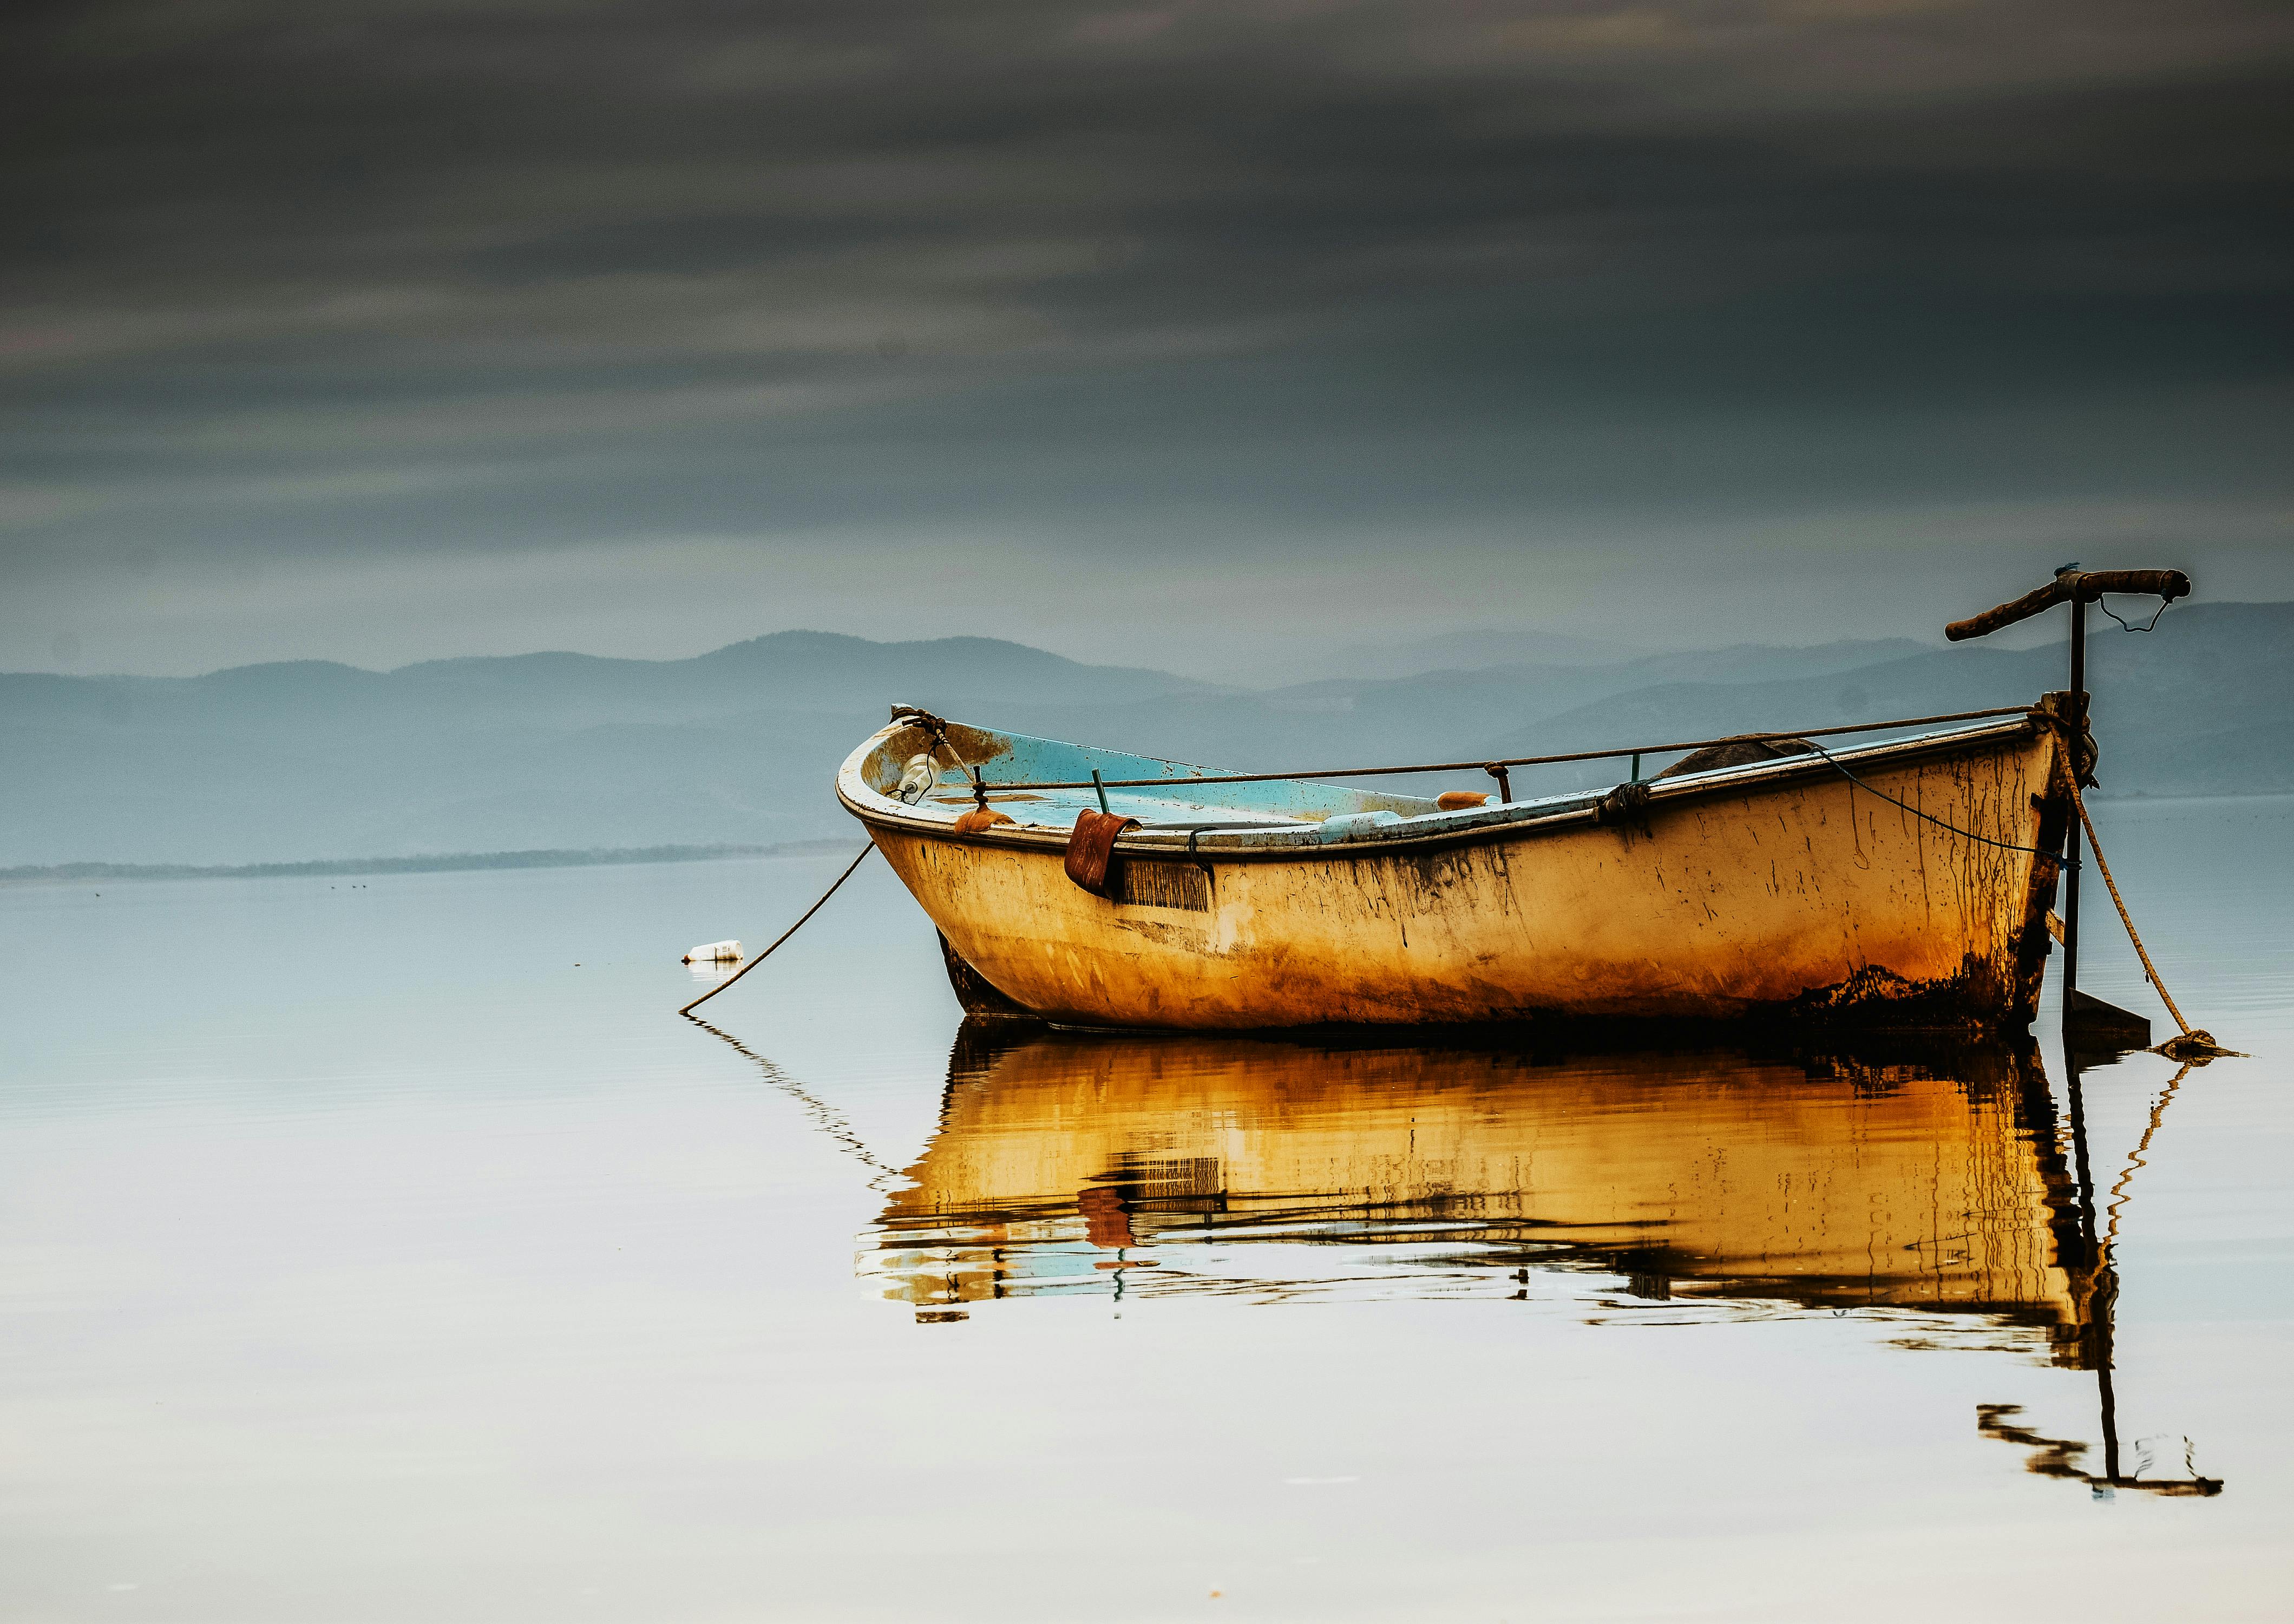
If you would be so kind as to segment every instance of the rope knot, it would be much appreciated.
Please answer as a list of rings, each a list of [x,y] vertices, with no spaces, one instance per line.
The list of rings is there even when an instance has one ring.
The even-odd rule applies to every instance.
[[[1637,780],[1621,784],[1599,800],[1595,808],[1596,823],[1603,826],[1621,826],[1647,830],[1647,809],[1654,799],[1647,784]]]
[[[894,703],[890,707],[890,719],[896,722],[905,720],[936,735],[944,735],[948,726],[944,719],[920,707]]]
[[[2211,1033],[2202,1028],[2192,1028],[2155,1046],[2154,1052],[2168,1059],[2188,1065],[2202,1065],[2217,1058],[2247,1058],[2240,1052],[2231,1051],[2219,1045]]]
[[[2081,708],[2073,706],[2074,696],[2066,690],[2044,694],[2029,712],[2034,721],[2062,735],[2076,780],[2082,788],[2098,787],[2094,769],[2099,759],[2099,749],[2090,727],[2081,725],[2074,735],[2074,717]]]

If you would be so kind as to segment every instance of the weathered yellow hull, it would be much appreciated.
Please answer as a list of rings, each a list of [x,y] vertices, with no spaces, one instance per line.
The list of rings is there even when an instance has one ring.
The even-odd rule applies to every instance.
[[[970,835],[848,791],[845,800],[962,961],[1020,1008],[1055,1022],[1114,1027],[1226,1028],[1590,1018],[1727,1018],[1768,1015],[1883,1027],[2022,1027],[2033,1017],[2055,865],[2035,853],[2062,828],[2060,748],[2051,729],[2018,722],[1930,748],[1863,751],[1853,758],[1862,788],[1818,759],[1661,784],[1635,821],[1603,824],[1591,810],[1432,836],[1297,849],[1181,850],[1177,837],[1126,837],[1132,862],[1200,871],[1201,881],[1133,888],[1156,900],[1117,901],[1083,890],[1063,871],[1063,832],[1020,824]]]
[[[1459,1264],[1601,1269],[1633,1276],[1644,1295],[1760,1296],[1817,1305],[1888,1305],[1983,1313],[2039,1328],[2072,1359],[2089,1283],[2057,1255],[2072,1193],[2053,1133],[2053,1103],[2029,1046],[1976,1044],[1928,1062],[1777,1061],[1720,1052],[1542,1059],[1492,1049],[1334,1046],[1243,1038],[1041,1033],[997,1044],[992,1031],[961,1043],[940,1128],[887,1207],[868,1269],[886,1277],[887,1294],[928,1306],[1081,1282],[1119,1253],[1135,1269],[1172,1257],[1151,1288],[1186,1290],[1185,1271],[1212,1269],[1201,1289],[1230,1288],[1218,1253],[1257,1239],[1464,1248]],[[1277,1276],[1252,1268],[1247,1277],[1285,1295],[1361,1275],[1360,1254],[1298,1248]],[[1452,1279],[1436,1257],[1431,1285]]]

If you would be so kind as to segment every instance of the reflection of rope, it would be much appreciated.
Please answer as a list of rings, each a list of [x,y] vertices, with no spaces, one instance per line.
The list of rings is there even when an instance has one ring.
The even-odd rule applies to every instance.
[[[769,1082],[797,1101],[808,1116],[834,1140],[874,1172],[866,1187],[882,1190],[886,1179],[898,1179],[901,1174],[873,1154],[845,1117],[791,1079],[777,1064],[752,1051],[736,1039],[698,1017],[687,1016],[692,1023],[719,1038],[758,1067]]]
[[[2184,1062],[2155,1100],[2145,1133],[2129,1159],[2128,1165],[2111,1187],[2106,1230],[2101,1246],[2107,1261],[2114,1246],[2120,1210],[2127,1199],[2127,1190],[2136,1170],[2148,1165],[2144,1157],[2160,1126],[2167,1106],[2192,1068],[2192,1062]]]
[[[689,1016],[691,1011],[739,980],[789,938],[818,911],[875,848],[873,841],[863,849],[848,867],[801,917],[769,946],[725,980],[679,1009],[678,1014]]]
[[[2071,793],[2090,848],[2128,936],[2146,971],[2146,976],[2185,1036],[2193,1031],[2160,980],[2135,927],[2109,868],[2087,808],[2074,777]]]

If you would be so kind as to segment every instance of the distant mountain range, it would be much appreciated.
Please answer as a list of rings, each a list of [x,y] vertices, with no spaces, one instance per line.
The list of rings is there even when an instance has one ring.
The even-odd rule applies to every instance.
[[[2064,683],[2062,647],[1931,646],[1904,639],[1598,658],[1598,646],[1576,642],[1542,662],[1394,672],[1411,650],[1363,649],[1359,673],[1265,691],[1222,686],[1159,671],[1081,664],[1021,645],[980,638],[894,643],[803,631],[775,634],[683,662],[640,662],[558,654],[432,662],[382,674],[321,662],[250,666],[189,679],[0,674],[0,868],[83,862],[226,865],[489,851],[760,845],[839,835],[850,830],[828,788],[836,764],[901,701],[969,721],[1214,764],[1298,769],[1558,751],[2016,704]],[[2294,604],[2178,605],[2149,637],[2123,635],[2107,622],[2090,640],[2104,794],[2155,796],[2294,791]],[[1606,764],[1525,776],[1530,792],[1621,775]],[[1502,652],[1488,633],[1419,648],[1421,660]]]

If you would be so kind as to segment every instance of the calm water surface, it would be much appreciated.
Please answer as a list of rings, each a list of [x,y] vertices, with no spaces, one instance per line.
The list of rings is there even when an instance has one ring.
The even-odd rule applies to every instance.
[[[478,874],[13,889],[0,902],[0,1617],[29,1620],[1593,1619],[2283,1618],[2290,1608],[2294,1342],[2294,801],[2252,800],[2103,808],[2115,865],[2191,1018],[2254,1056],[2188,1072],[2141,1054],[2070,1079],[2053,1042],[1844,1055],[1709,1050],[1589,1053],[1522,1045],[1107,1036],[963,1026],[922,916],[874,865],[775,961],[686,1023],[684,946],[731,934],[762,941],[833,876],[840,858]],[[2150,1011],[2133,955],[2094,928],[2091,989]]]

